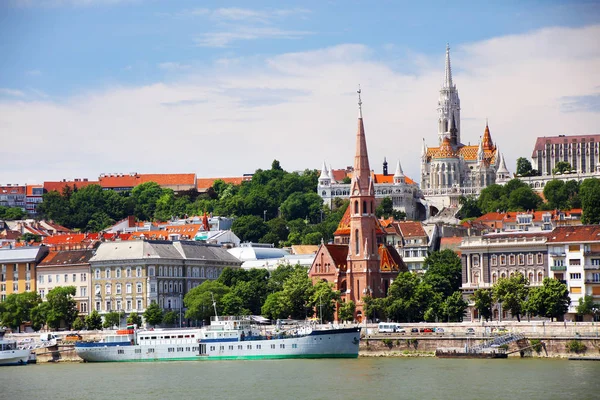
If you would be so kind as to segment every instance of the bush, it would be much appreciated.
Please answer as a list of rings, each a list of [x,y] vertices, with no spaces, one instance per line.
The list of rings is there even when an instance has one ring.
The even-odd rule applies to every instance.
[[[84,323],[83,318],[79,317],[75,319],[72,325],[72,329],[77,331],[81,330],[85,328],[85,324]]]
[[[394,340],[390,339],[385,338],[387,339],[382,339],[382,343],[389,348],[392,348],[393,346],[393,341]]]
[[[542,344],[540,340],[538,339],[533,339],[529,341],[531,342],[530,343],[532,347],[532,348],[535,352],[539,354],[540,353],[542,348]]]
[[[578,340],[572,340],[568,342],[567,341],[566,347],[567,351],[571,353],[577,353],[577,354],[581,353],[585,353],[587,349],[587,346],[580,341]]]

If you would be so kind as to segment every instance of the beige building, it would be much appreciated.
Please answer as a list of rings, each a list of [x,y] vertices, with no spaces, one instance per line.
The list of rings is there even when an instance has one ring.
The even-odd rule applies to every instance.
[[[4,301],[8,295],[15,293],[20,293],[36,291],[36,265],[48,254],[48,248],[44,246],[37,246],[31,247],[26,247],[0,249],[0,301]]]
[[[69,286],[73,286],[77,289],[74,298],[76,302],[80,315],[84,316],[88,314],[90,309],[90,295],[91,291],[90,266],[89,260],[93,256],[94,250],[76,250],[50,251],[46,258],[37,266],[37,291],[43,300],[45,300],[48,292],[56,287]]]
[[[91,296],[92,308],[103,314],[113,311],[122,311],[128,314],[132,312],[143,313],[150,303],[157,303],[165,310],[185,311],[182,300],[187,292],[208,279],[217,279],[225,267],[240,267],[241,261],[232,256],[223,247],[190,241],[155,241],[137,240],[131,241],[102,243],[90,261],[91,267]]]

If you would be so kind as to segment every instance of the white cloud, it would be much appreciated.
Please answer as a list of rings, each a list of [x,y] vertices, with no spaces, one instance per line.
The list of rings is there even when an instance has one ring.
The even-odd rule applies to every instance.
[[[179,72],[189,70],[191,67],[191,65],[179,63],[177,62],[164,62],[158,64],[159,69],[160,69],[172,72]]]
[[[114,5],[125,3],[139,3],[144,0],[9,0],[14,4],[20,7],[60,7],[65,6],[86,7],[91,6]]]
[[[24,97],[25,95],[26,94],[22,91],[13,89],[5,88],[0,88],[0,96],[3,95],[7,96],[20,97]]]
[[[221,21],[243,21],[267,23],[271,22],[272,20],[287,17],[293,15],[300,15],[309,13],[309,10],[299,8],[287,9],[281,9],[269,11],[263,10],[258,10],[239,8],[221,8],[214,10],[211,14],[211,18]]]
[[[263,27],[265,28],[249,27],[241,27],[232,31],[214,32],[206,33],[199,36],[195,41],[198,46],[203,47],[228,47],[233,41],[245,40],[264,39],[268,38],[275,39],[299,39],[304,36],[312,34],[312,32],[304,31],[280,30],[282,29]]]
[[[5,133],[0,151],[0,182],[17,182],[36,176],[38,181],[74,177],[96,178],[100,172],[195,172],[201,177],[234,176],[269,167],[273,159],[279,159],[286,170],[319,168],[324,158],[337,169],[353,163],[357,110],[355,89],[360,82],[363,92],[363,109],[371,167],[379,172],[385,155],[392,166],[400,158],[406,175],[419,180],[419,156],[422,138],[431,146],[437,143],[436,103],[443,76],[444,43],[434,58],[413,53],[415,69],[408,74],[394,64],[383,61],[378,50],[358,44],[347,44],[307,52],[284,54],[268,58],[220,59],[211,67],[191,67],[180,81],[137,87],[112,87],[57,102],[47,99],[32,102],[0,101],[0,131]],[[599,133],[600,113],[594,109],[594,96],[598,95],[600,62],[600,25],[578,29],[554,28],[455,46],[452,51],[454,78],[461,96],[463,142],[475,143],[482,134],[488,116],[492,137],[506,156],[509,169],[514,170],[515,158],[530,155],[537,136]],[[43,167],[12,151],[23,142],[28,143],[28,153],[45,157]],[[563,107],[576,101],[583,102],[583,107]]]

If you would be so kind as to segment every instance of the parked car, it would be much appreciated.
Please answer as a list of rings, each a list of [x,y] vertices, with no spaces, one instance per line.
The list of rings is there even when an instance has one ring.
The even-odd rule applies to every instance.
[[[419,329],[417,328],[412,328],[411,331],[411,333],[419,333]]]
[[[422,328],[421,327],[420,332],[425,333],[433,333],[433,329],[431,328]]]
[[[475,335],[475,329],[473,328],[467,328],[466,330],[466,334],[469,335]]]
[[[434,328],[434,332],[438,334],[444,334],[444,332],[445,332],[443,328]]]

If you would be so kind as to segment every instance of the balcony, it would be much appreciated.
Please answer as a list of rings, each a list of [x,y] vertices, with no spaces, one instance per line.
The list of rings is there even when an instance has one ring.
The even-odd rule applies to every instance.
[[[585,282],[587,284],[600,284],[600,280],[588,279],[586,279]]]
[[[565,266],[550,266],[550,270],[553,271],[566,271],[567,269],[567,267]]]
[[[585,264],[583,267],[584,270],[600,270],[600,265],[593,265]]]
[[[554,251],[549,251],[549,255],[551,256],[558,257],[564,257],[566,256],[566,252],[563,250],[552,250]]]

